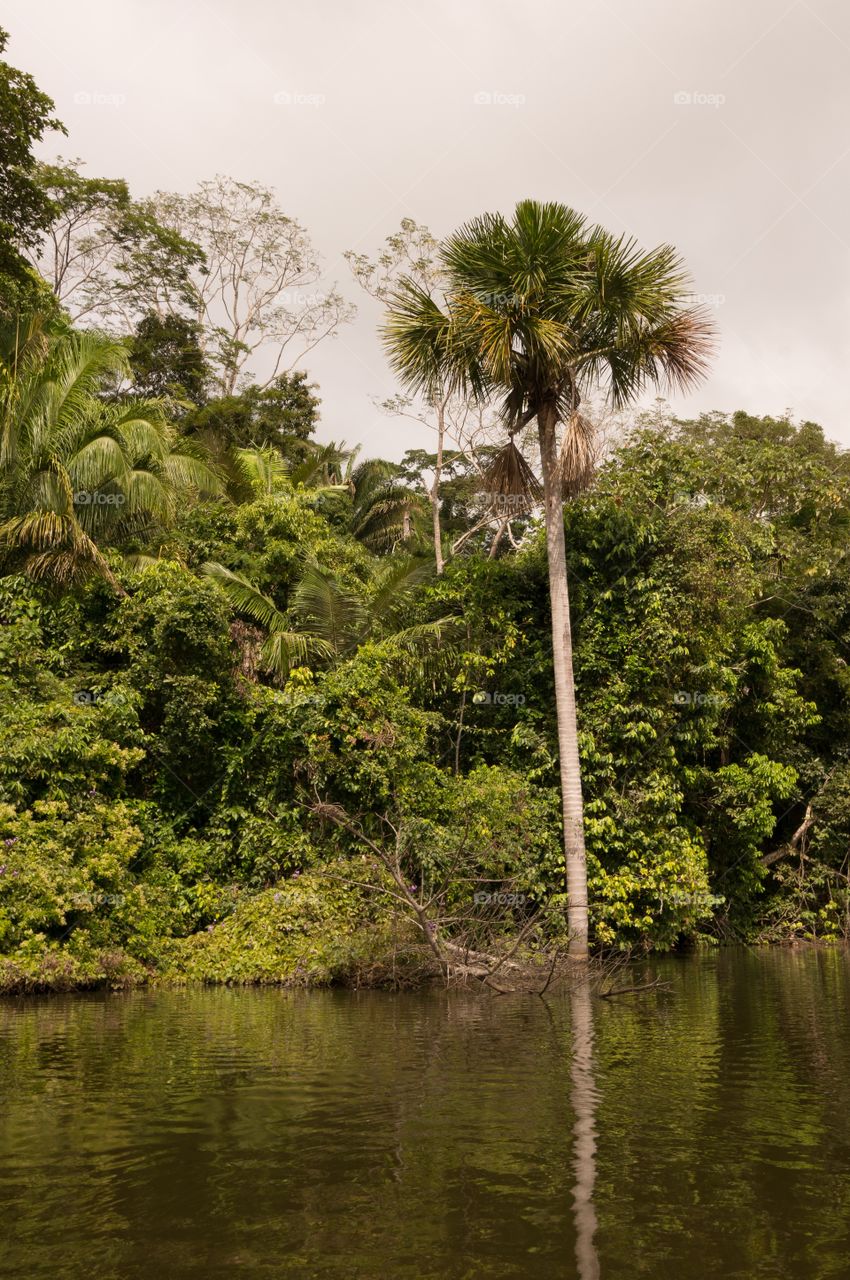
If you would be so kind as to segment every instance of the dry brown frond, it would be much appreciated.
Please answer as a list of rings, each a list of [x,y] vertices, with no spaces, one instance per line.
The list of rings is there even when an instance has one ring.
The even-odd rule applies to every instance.
[[[596,426],[580,412],[574,411],[565,423],[559,462],[559,467],[563,497],[570,499],[576,497],[589,487],[595,473],[599,457],[601,442]]]
[[[484,474],[480,486],[495,513],[501,515],[518,515],[529,510],[541,501],[543,493],[542,487],[531,468],[511,438],[506,446],[497,454]]]
[[[342,807],[334,803],[318,800],[309,807],[318,817],[332,822],[338,825],[348,825],[348,816]]]

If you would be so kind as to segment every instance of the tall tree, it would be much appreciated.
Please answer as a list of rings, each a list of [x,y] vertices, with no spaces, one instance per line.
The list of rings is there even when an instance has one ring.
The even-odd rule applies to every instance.
[[[264,385],[270,385],[281,372],[291,371],[315,345],[334,333],[354,312],[334,287],[313,288],[321,281],[320,263],[304,227],[281,210],[271,189],[220,176],[202,183],[189,195],[159,192],[152,205],[157,221],[185,240],[201,246],[205,264],[192,270],[190,312],[204,334],[206,354],[216,363],[221,394],[232,395],[250,362],[262,352],[270,368]],[[181,310],[172,289],[163,286],[156,310]]]
[[[689,278],[670,245],[643,253],[632,239],[615,237],[562,204],[523,201],[509,220],[501,215],[485,215],[466,224],[443,244],[439,256],[444,275],[441,300],[414,278],[403,280],[393,295],[383,334],[392,365],[410,390],[430,392],[448,386],[483,399],[500,397],[509,441],[498,465],[500,476],[514,479],[502,492],[529,493],[528,469],[512,438],[521,427],[536,418],[542,468],[571,953],[581,960],[588,950],[587,870],[563,513],[563,487],[575,491],[587,473],[588,424],[579,411],[583,394],[602,383],[615,407],[626,405],[652,384],[689,388],[706,370],[712,335],[707,318],[688,304]],[[558,430],[566,426],[559,459]]]
[[[316,384],[310,383],[305,372],[297,370],[291,373],[282,373],[268,386],[248,385],[241,392],[214,398],[203,404],[185,420],[184,430],[218,437],[222,443],[233,447],[272,446],[292,462],[303,461],[311,454],[310,439],[318,425],[320,400],[316,393]]]
[[[43,240],[29,247],[30,260],[47,282],[63,308],[74,321],[105,326],[117,321],[125,331],[149,313],[156,314],[161,320],[191,305],[190,269],[203,267],[203,255],[198,246],[158,220],[151,200],[135,201],[124,180],[84,176],[80,160],[65,162],[59,159],[53,164],[41,163],[33,171],[33,178],[52,208]],[[171,311],[162,303],[167,297]]]
[[[11,298],[28,275],[23,253],[37,245],[52,216],[51,201],[34,175],[36,164],[33,147],[50,130],[66,131],[54,115],[54,102],[39,90],[33,78],[0,60],[0,279],[4,287],[0,302],[8,311]],[[9,34],[0,27],[0,53],[5,50]]]
[[[129,357],[134,391],[143,397],[169,397],[173,400],[187,401],[196,406],[204,403],[210,371],[202,350],[197,323],[183,316],[171,313],[161,317],[154,313],[148,313],[139,322],[129,343]]]

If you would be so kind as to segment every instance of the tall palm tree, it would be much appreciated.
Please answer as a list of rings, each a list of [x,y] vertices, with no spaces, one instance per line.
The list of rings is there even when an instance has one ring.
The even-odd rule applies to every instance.
[[[170,523],[180,502],[190,492],[215,493],[219,480],[199,451],[176,434],[166,421],[161,403],[152,400],[100,398],[104,387],[129,372],[124,346],[99,333],[47,328],[35,317],[29,317],[0,333],[0,560],[62,587],[99,573],[117,587],[102,548],[143,532],[146,525]]]
[[[446,385],[484,400],[500,398],[509,439],[499,471],[515,471],[518,491],[528,491],[513,441],[514,433],[536,418],[540,452],[547,547],[571,953],[581,960],[588,955],[588,924],[586,857],[563,515],[563,488],[574,492],[587,470],[582,447],[589,434],[579,407],[587,390],[603,385],[613,406],[625,407],[649,386],[664,384],[687,389],[705,373],[713,335],[706,317],[688,304],[688,277],[670,245],[644,253],[631,238],[615,237],[562,204],[523,201],[510,219],[487,214],[464,225],[442,245],[440,256],[444,271],[442,299],[434,296],[411,278],[403,281],[392,297],[383,333],[390,361],[408,390],[433,392]],[[558,429],[564,423],[566,439],[559,460]]]

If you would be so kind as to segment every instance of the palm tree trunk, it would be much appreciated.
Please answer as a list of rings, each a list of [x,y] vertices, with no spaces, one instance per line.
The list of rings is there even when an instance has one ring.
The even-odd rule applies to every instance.
[[[444,566],[442,547],[442,541],[440,511],[440,488],[444,449],[445,431],[445,401],[441,401],[437,406],[437,449],[433,483],[430,490],[430,497],[432,509],[433,530],[436,570],[437,575],[442,575]]]
[[[554,404],[546,401],[537,413],[543,481],[551,614],[554,674],[563,816],[570,955],[585,960],[588,953],[588,910],[586,856],[584,838],[583,807],[577,725],[563,512],[557,453],[556,426],[557,416]]]

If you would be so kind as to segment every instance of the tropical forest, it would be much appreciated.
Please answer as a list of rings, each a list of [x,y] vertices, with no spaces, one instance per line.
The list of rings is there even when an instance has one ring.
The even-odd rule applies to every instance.
[[[847,1277],[837,1223],[812,1227],[820,1245],[782,1244],[782,1196],[761,1189],[751,1224],[743,1208],[760,1175],[736,1170],[730,1240],[715,1222],[706,1238],[727,1258],[717,1271],[670,1226],[642,1219],[638,1183],[627,1182],[635,1233],[627,1243],[611,1187],[588,1166],[598,1129],[591,1061],[641,1072],[617,1104],[639,1110],[599,1122],[635,1179],[641,1093],[653,1115],[666,1062],[690,1063],[679,1135],[704,1153],[714,1139],[698,1133],[701,1057],[734,990],[736,1027],[764,1017],[753,1073],[817,1164],[814,1111],[802,1114],[780,1061],[820,973],[807,1041],[819,1074],[836,1066],[824,1027],[846,1000],[837,984],[850,934],[850,459],[836,428],[772,403],[691,411],[681,403],[708,385],[725,333],[679,246],[634,235],[562,187],[563,199],[522,191],[438,230],[406,212],[348,249],[332,284],[311,230],[284,192],[238,170],[150,190],[74,157],[75,133],[0,32],[0,98],[0,991],[10,1011],[9,1080],[36,1080],[36,1046],[76,1057],[59,1075],[74,1096],[79,1196],[97,1201],[95,1256],[76,1246],[62,1271],[60,1246],[21,1225],[9,1276],[597,1276],[609,1276]],[[247,1227],[231,1239],[251,1184],[265,1204],[289,1152],[252,1145],[235,1083],[222,1092],[245,1193],[222,1179],[221,1251],[184,1254],[180,1224],[148,1199],[129,1212],[84,1164],[123,1147],[120,1099],[88,1138],[90,1071],[112,1091],[142,1071],[153,1116],[160,1068],[192,1133],[188,1096],[218,1096],[204,1072],[261,1072],[284,1053],[296,1078],[314,1053],[358,1089],[397,1100],[409,1069],[432,1118],[438,1091],[460,1130],[485,1123],[459,1089],[460,1074],[478,1075],[494,1153],[486,1176],[509,1183],[521,1116],[497,1122],[493,1090],[513,1055],[533,1080],[561,1037],[576,1132],[567,1270],[554,1260],[560,1226],[509,1232],[508,1191],[476,1180],[462,1193],[442,1130],[418,1129],[405,1193],[434,1212],[401,1229],[377,1206],[369,1239],[346,1196],[374,1173],[365,1153],[378,1130],[359,1130],[354,1101],[315,1132],[346,1131],[326,1158],[366,1162],[348,1183],[310,1146],[316,1095],[281,1125],[304,1145],[298,1196],[332,1192],[341,1220],[323,1246],[272,1215],[277,1266]],[[376,448],[326,405],[321,378],[361,308],[375,315],[384,371],[395,389],[372,407],[394,449]],[[537,1084],[520,1106],[543,1151],[555,1120]],[[462,1203],[483,1234],[476,1244],[449,1222]],[[297,1212],[327,1232],[331,1211],[307,1200]],[[192,1146],[187,1177],[217,1203]],[[16,1163],[0,1179],[19,1208]],[[210,1206],[184,1210],[197,1228]],[[26,1146],[10,1115],[12,1150]],[[685,1193],[678,1221],[695,1224]]]

